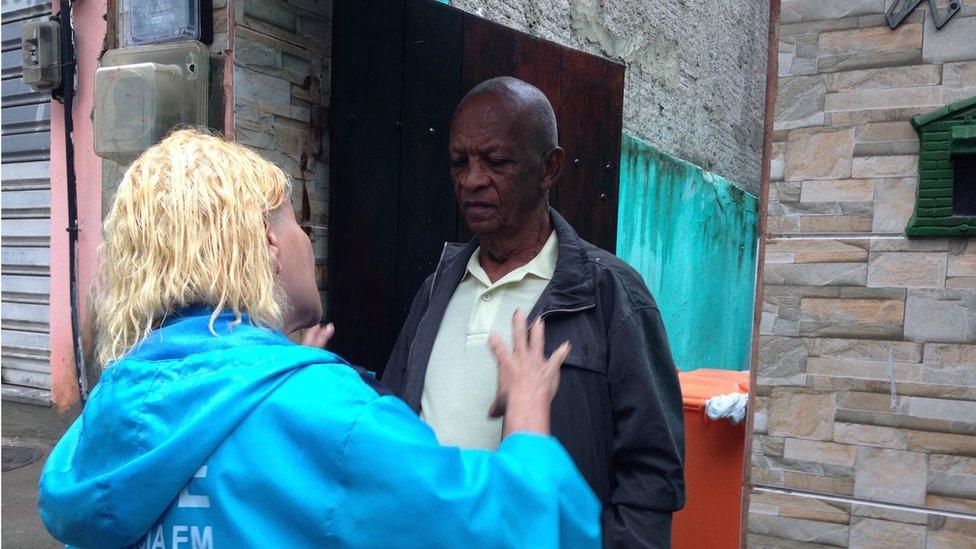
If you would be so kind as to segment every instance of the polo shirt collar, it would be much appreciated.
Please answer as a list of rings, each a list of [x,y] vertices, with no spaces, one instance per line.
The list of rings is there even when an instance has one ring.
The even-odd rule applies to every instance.
[[[558,255],[558,240],[555,229],[553,230],[540,252],[526,264],[512,271],[494,283],[495,286],[515,281],[519,281],[530,274],[545,280],[551,280],[555,272]],[[472,276],[487,287],[493,286],[487,274],[479,262],[480,245],[470,257],[467,263],[465,277]]]

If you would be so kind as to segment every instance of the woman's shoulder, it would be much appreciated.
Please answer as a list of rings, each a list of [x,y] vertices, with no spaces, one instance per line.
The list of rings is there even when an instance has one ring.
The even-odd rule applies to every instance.
[[[311,421],[317,423],[328,420],[354,422],[364,408],[383,394],[383,389],[368,372],[343,363],[316,363],[302,366],[289,373],[269,400],[269,404],[279,411],[291,412],[295,421]]]

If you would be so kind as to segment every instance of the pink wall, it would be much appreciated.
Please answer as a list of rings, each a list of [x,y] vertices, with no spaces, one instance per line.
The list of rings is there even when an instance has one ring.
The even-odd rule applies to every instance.
[[[91,321],[88,313],[90,292],[97,266],[96,252],[101,240],[101,159],[94,154],[92,119],[94,76],[102,49],[106,30],[106,0],[76,0],[73,5],[76,56],[78,63],[77,89],[73,108],[75,169],[77,186],[79,224],[80,228],[78,253],[79,271],[79,302],[83,327]],[[68,226],[63,105],[52,101],[51,139],[51,286],[50,307],[52,398],[57,409],[64,411],[79,401],[78,381],[73,357],[70,312],[68,233],[64,230]],[[90,331],[85,342],[90,345]]]

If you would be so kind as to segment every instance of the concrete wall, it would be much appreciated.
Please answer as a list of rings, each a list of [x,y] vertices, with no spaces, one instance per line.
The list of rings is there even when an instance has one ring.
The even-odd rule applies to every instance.
[[[617,254],[641,273],[658,303],[677,366],[685,371],[701,368],[744,370],[749,369],[757,244],[757,198],[732,185],[728,180],[663,153],[636,138],[624,136],[622,147],[618,224]]]
[[[596,0],[453,0],[451,4],[495,21],[555,42],[623,62],[628,66],[624,102],[624,133],[639,137],[668,154],[693,163],[722,176],[758,196],[761,158],[767,40],[768,2],[728,0],[701,2],[672,0],[604,1]]]
[[[779,78],[772,163],[752,456],[749,545],[790,548],[805,542],[831,546],[874,547],[971,547],[976,535],[976,365],[976,238],[904,238],[904,229],[914,207],[918,173],[918,139],[908,119],[976,93],[976,0],[963,0],[963,11],[937,32],[925,2],[894,31],[884,23],[884,0],[832,1],[784,0],[779,28]]]

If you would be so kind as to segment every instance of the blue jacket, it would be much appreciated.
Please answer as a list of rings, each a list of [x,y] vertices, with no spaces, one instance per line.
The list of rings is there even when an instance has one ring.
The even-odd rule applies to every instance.
[[[383,394],[370,376],[327,351],[296,345],[279,333],[244,324],[234,325],[232,314],[222,314],[215,325],[216,337],[208,331],[209,310],[191,309],[170,320],[124,358],[105,370],[83,413],[53,450],[41,475],[39,504],[42,520],[56,539],[80,547],[211,548],[263,546],[406,547],[596,547],[600,544],[599,503],[560,444],[550,437],[519,433],[506,438],[496,453],[439,446],[432,431],[398,398]]]

